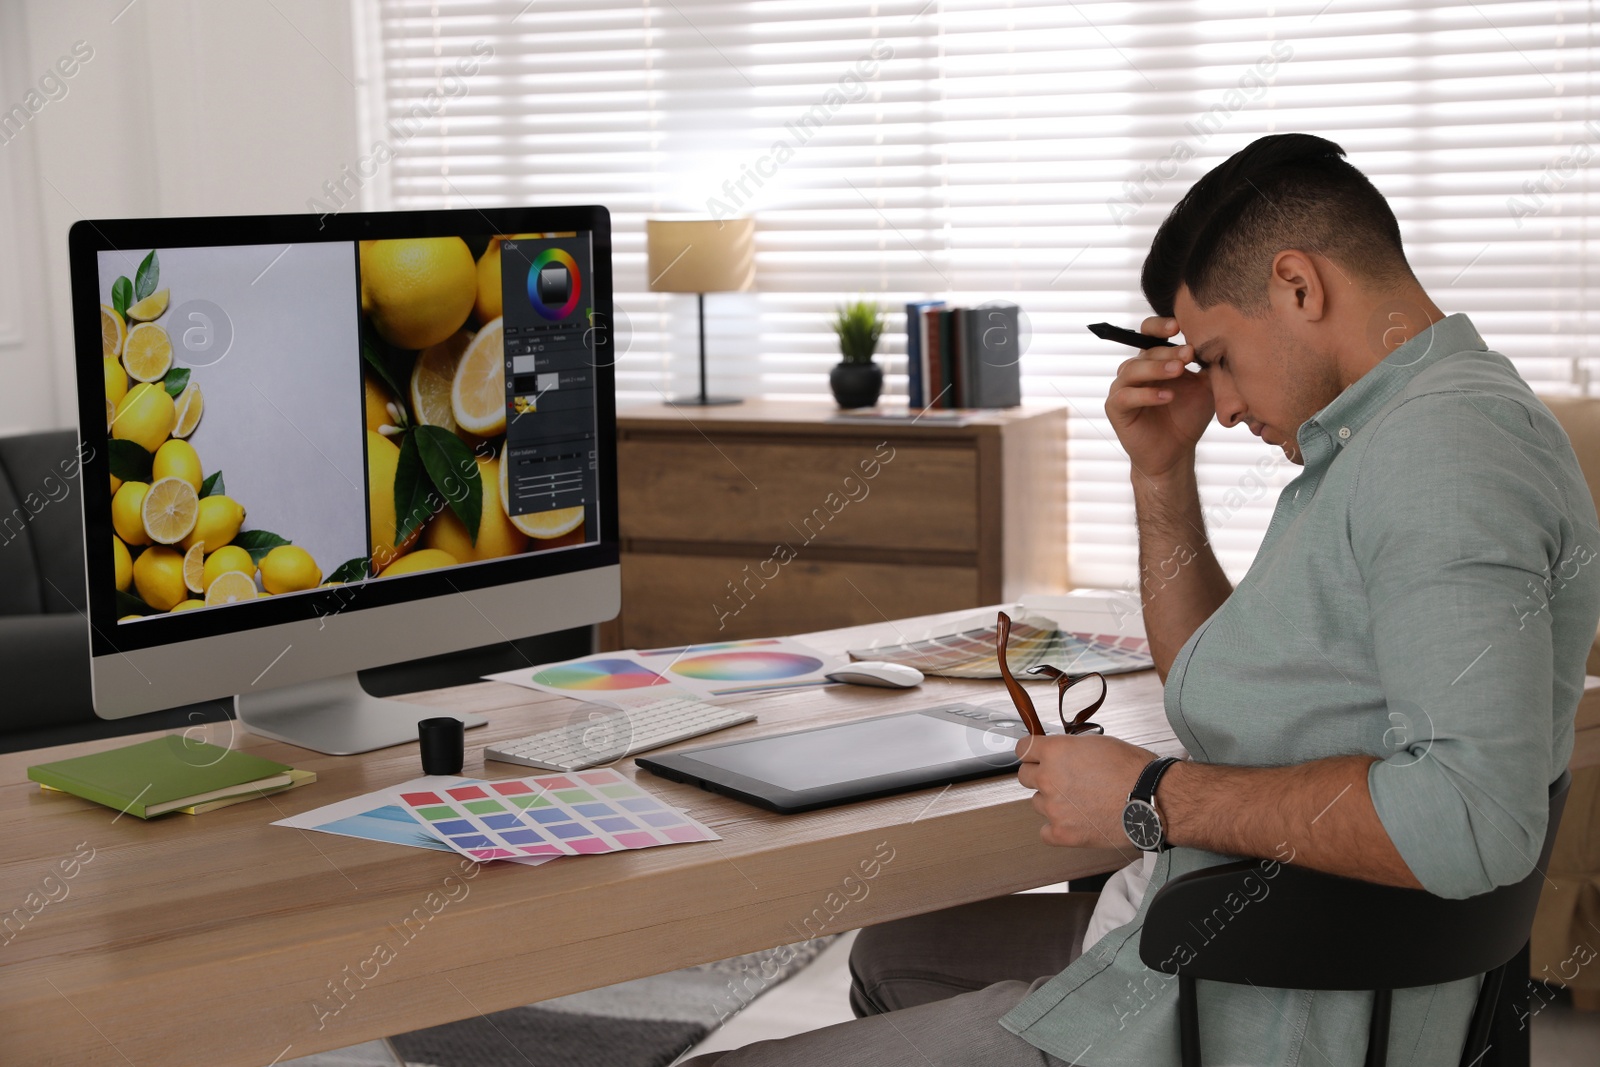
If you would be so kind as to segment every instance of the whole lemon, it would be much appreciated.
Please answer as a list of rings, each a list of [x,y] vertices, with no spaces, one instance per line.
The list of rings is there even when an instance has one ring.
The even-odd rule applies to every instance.
[[[486,323],[502,315],[503,305],[502,282],[501,238],[495,237],[491,241],[476,265],[477,289],[475,311],[480,323]]]
[[[321,571],[312,556],[303,548],[293,545],[281,545],[272,549],[261,561],[260,570],[262,585],[267,592],[274,595],[315,588],[321,581]]]
[[[114,474],[110,474],[110,491],[113,497],[123,484],[123,481]]]
[[[382,571],[379,576],[384,578],[455,565],[460,562],[449,553],[438,549],[421,549],[395,561]]]
[[[204,563],[202,583],[203,588],[208,588],[218,575],[232,571],[242,572],[253,578],[257,569],[252,557],[245,549],[234,545],[227,545],[210,554]]]
[[[156,611],[167,612],[189,597],[183,574],[183,557],[181,553],[167,546],[158,545],[145,550],[133,563],[133,582],[141,599]]]
[[[175,612],[183,611],[206,607],[204,601],[196,599],[187,599],[174,606],[171,610]]]
[[[152,483],[166,477],[177,477],[187,482],[198,493],[203,481],[200,459],[194,448],[186,440],[172,439],[163,443],[155,453],[152,470]]]
[[[392,344],[404,349],[421,349],[443,341],[462,326],[473,309],[478,290],[476,266],[466,243],[458,236],[360,242],[360,264],[363,308],[380,335]]]
[[[120,402],[128,391],[128,378],[119,358],[113,357],[107,357],[103,360],[106,397],[114,405]]]
[[[414,548],[421,531],[415,531],[400,545],[394,544],[397,530],[394,497],[394,483],[400,452],[398,447],[381,434],[369,431],[367,437],[369,512],[372,563],[380,571]]]
[[[113,497],[112,506],[112,524],[117,535],[126,545],[149,545],[152,541],[144,527],[142,511],[144,498],[149,489],[149,482],[128,481],[122,484]]]
[[[176,414],[174,401],[159,383],[140,383],[131,388],[118,404],[111,429],[113,438],[127,440],[136,443],[152,454],[167,440],[176,424]]]
[[[526,549],[528,537],[513,525],[502,508],[497,487],[499,479],[498,460],[476,457],[483,489],[482,509],[475,543],[469,536],[465,524],[452,510],[446,509],[428,526],[423,542],[425,547],[443,550],[462,562],[483,560],[516,554]]]
[[[115,580],[116,588],[120,591],[126,592],[131,586],[133,574],[133,564],[131,556],[124,542],[118,537],[114,536]]]
[[[191,532],[178,543],[185,552],[197,542],[204,542],[208,550],[215,550],[227,545],[237,536],[245,517],[245,509],[230,497],[223,495],[215,495],[199,500],[196,524]]]

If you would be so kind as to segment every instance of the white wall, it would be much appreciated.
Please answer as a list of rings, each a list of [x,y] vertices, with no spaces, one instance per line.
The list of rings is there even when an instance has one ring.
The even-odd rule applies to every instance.
[[[76,407],[66,238],[71,223],[84,218],[297,212],[343,164],[359,157],[350,7],[345,0],[134,0],[8,0],[0,5],[0,114],[22,103],[62,56],[92,49],[92,57],[58,85],[18,133],[0,146],[0,278],[0,434],[76,424]]]

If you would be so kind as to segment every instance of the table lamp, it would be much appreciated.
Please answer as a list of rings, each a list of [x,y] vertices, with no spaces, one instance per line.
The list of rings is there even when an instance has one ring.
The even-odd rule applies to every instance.
[[[696,293],[699,318],[699,394],[671,400],[676,403],[706,406],[742,403],[741,398],[708,396],[707,387],[704,310],[704,295],[709,292],[745,291],[754,287],[753,218],[737,218],[723,220],[695,219],[681,220],[651,219],[646,222],[649,289],[655,292]]]

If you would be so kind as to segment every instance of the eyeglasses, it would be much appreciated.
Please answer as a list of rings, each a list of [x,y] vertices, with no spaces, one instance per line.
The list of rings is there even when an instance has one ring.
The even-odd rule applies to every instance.
[[[1054,678],[1058,692],[1058,714],[1066,734],[1104,734],[1104,726],[1088,721],[1102,705],[1107,695],[1107,685],[1104,677],[1098,672],[1070,675],[1052,666],[1042,664],[1026,669],[1025,674]],[[1045,735],[1045,730],[1029,694],[1013,676],[1007,659],[1007,647],[1011,629],[1011,618],[1003,611],[998,614],[996,654],[1002,678],[1015,706],[1031,735]],[[1078,712],[1070,723],[1066,719],[1064,710],[1067,691],[1075,685],[1090,678],[1099,680],[1099,696]]]

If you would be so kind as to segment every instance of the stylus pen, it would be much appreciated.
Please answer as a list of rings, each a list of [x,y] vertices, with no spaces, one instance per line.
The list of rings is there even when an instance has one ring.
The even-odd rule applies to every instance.
[[[1090,325],[1086,327],[1099,338],[1143,349],[1149,349],[1155,347],[1177,347],[1173,342],[1167,339],[1141,333],[1102,322]]]

